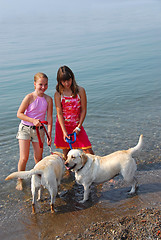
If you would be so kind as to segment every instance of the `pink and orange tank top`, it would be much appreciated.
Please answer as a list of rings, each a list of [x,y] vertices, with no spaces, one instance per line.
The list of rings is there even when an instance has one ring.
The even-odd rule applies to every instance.
[[[40,97],[38,95],[34,102],[31,103],[25,111],[24,114],[28,116],[29,117],[36,119],[41,119],[39,120],[43,121],[45,120],[45,116],[47,111],[47,105],[48,105],[46,100],[45,97]],[[34,125],[30,122],[25,121],[21,120],[21,123],[25,125],[33,126]]]
[[[61,98],[62,109],[65,122],[65,125],[68,126],[77,126],[79,122],[80,118],[81,106],[81,102],[80,97],[77,93],[77,96],[75,98],[72,96],[66,96],[62,95]]]

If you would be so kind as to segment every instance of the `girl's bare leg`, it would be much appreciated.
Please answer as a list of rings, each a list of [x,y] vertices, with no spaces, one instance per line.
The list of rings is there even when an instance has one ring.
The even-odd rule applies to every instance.
[[[67,155],[70,150],[71,149],[63,149],[63,153],[65,160],[67,159]]]
[[[25,171],[26,165],[28,160],[30,147],[30,140],[24,140],[20,139],[19,142],[20,158],[19,157],[18,167],[18,171]],[[22,183],[22,179],[18,179],[17,182],[16,189],[18,190],[22,190],[23,188]]]
[[[94,153],[92,149],[93,148],[88,148],[90,149],[83,149],[83,152],[87,154],[88,153],[94,155]]]
[[[37,164],[41,159],[42,161],[43,153],[43,148],[40,148],[40,147],[38,142],[32,142],[34,152],[34,156],[35,164]]]

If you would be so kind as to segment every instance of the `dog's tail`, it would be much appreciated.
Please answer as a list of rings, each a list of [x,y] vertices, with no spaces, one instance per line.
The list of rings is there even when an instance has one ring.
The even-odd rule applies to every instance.
[[[25,179],[33,177],[31,176],[35,174],[40,174],[41,175],[43,171],[41,170],[37,170],[33,169],[29,171],[24,171],[14,172],[8,176],[7,176],[5,180],[9,180],[15,178]]]
[[[135,147],[129,149],[128,151],[129,151],[131,155],[135,152],[141,150],[143,142],[143,135],[140,135],[138,143]]]

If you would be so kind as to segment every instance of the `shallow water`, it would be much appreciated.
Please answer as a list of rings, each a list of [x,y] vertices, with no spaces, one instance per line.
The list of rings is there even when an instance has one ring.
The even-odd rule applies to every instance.
[[[0,32],[1,30],[0,43],[1,88],[0,101],[0,210],[1,225],[0,238],[7,239],[31,239],[31,235],[38,239],[49,239],[53,236],[70,231],[76,232],[86,227],[91,222],[131,213],[142,207],[151,206],[156,206],[160,208],[160,177],[161,145],[160,122],[161,116],[160,87],[161,71],[160,67],[161,31],[160,1],[144,0],[131,2],[127,0],[119,1],[99,1],[94,0],[82,1],[78,5],[73,1],[63,2],[64,6],[56,5],[50,0],[48,4],[40,2],[38,13],[34,7],[29,9],[28,1],[23,7],[21,1],[14,5],[12,10],[8,16],[6,10],[11,9],[11,5],[4,8],[1,4]],[[5,182],[5,177],[11,172],[16,171],[19,157],[18,143],[15,137],[17,132],[19,121],[16,116],[17,109],[24,96],[33,90],[33,75],[39,71],[45,72],[49,78],[49,88],[46,93],[53,97],[56,83],[56,71],[63,64],[68,65],[74,71],[78,84],[86,88],[88,103],[88,111],[84,124],[95,153],[102,156],[117,150],[127,149],[136,145],[140,134],[144,134],[144,145],[142,151],[135,157],[139,170],[138,175],[140,187],[137,195],[132,198],[127,197],[126,192],[129,188],[118,178],[113,186],[107,183],[92,187],[92,192],[90,201],[83,205],[78,203],[83,194],[82,187],[75,184],[74,177],[66,176],[62,183],[63,193],[57,198],[55,207],[56,211],[55,215],[50,215],[49,197],[46,191],[43,202],[38,203],[37,208],[38,213],[34,216],[31,215],[31,203],[30,180],[26,181],[26,186],[23,192],[15,191],[15,181]],[[34,167],[32,147],[30,157],[27,165],[27,169]],[[45,144],[44,156],[49,155],[49,149]],[[54,110],[54,125],[55,123],[55,108]],[[55,150],[53,145],[51,150]]]

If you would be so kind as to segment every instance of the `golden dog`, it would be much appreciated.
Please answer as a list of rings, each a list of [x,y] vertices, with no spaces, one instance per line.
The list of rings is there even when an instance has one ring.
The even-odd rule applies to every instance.
[[[98,156],[89,154],[86,154],[79,150],[74,150],[74,149],[69,151],[65,165],[67,169],[75,172],[75,178],[78,184],[82,184],[84,188],[84,197],[81,203],[84,203],[89,198],[90,187],[92,183],[101,183],[107,181],[111,179],[115,176],[121,173],[125,181],[132,184],[131,192],[130,190],[129,194],[135,194],[137,182],[134,176],[137,168],[135,160],[132,158],[132,154],[137,151],[141,149],[142,144],[143,140],[143,135],[141,135],[138,144],[134,147],[127,150],[117,151],[113,153],[103,157]]]
[[[47,188],[50,194],[51,198],[51,212],[54,212],[54,205],[56,197],[61,180],[64,173],[64,163],[63,156],[62,154],[58,152],[54,152],[53,154],[44,158],[36,164],[34,168],[29,171],[23,171],[15,172],[9,175],[5,180],[9,180],[14,178],[18,178],[23,179],[32,178],[31,181],[32,202],[32,213],[35,213],[36,193],[36,188],[38,188],[39,189],[38,194],[38,200],[42,199],[41,198],[41,186]]]

